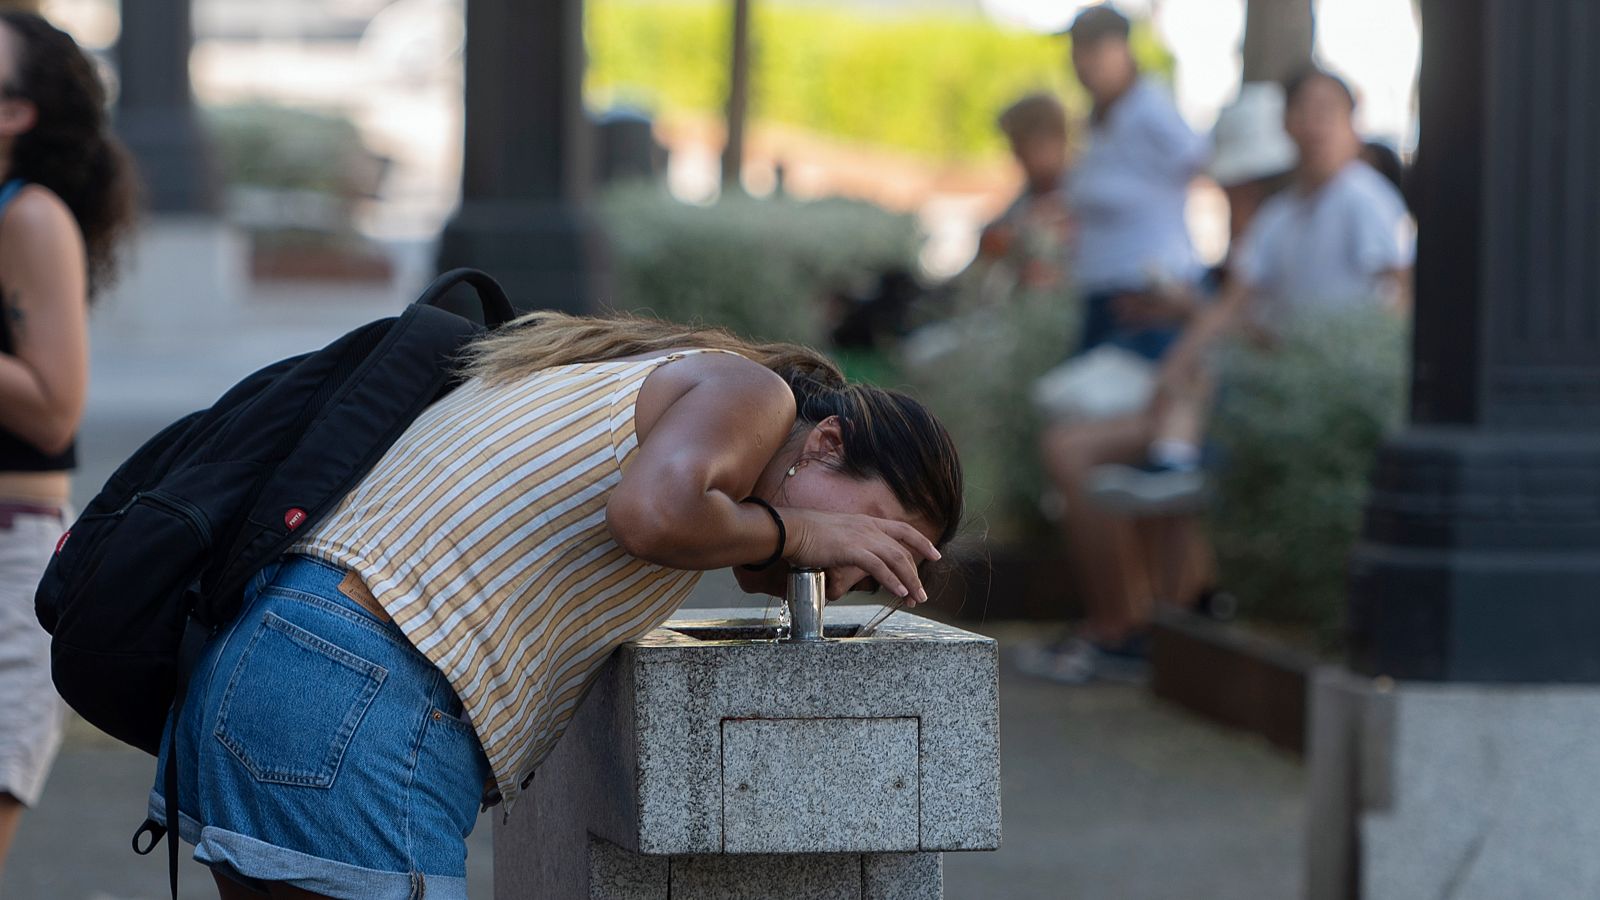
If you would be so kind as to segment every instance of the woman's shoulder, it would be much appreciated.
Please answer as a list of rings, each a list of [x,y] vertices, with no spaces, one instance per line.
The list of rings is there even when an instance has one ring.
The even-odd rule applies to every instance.
[[[34,247],[55,246],[65,241],[71,244],[81,244],[82,240],[70,209],[55,192],[41,185],[29,183],[22,186],[0,213],[0,244],[8,246],[18,244]]]
[[[781,387],[787,391],[787,383],[776,373],[764,365],[736,352],[710,348],[684,347],[643,356],[640,361],[656,361],[660,363],[651,370],[650,379],[658,381],[676,381],[684,384],[710,382],[721,385],[772,390]]]
[[[52,190],[44,185],[28,182],[21,185],[4,209],[6,220],[15,216],[33,225],[45,225],[56,223],[69,225],[73,223],[72,213],[65,201]]]

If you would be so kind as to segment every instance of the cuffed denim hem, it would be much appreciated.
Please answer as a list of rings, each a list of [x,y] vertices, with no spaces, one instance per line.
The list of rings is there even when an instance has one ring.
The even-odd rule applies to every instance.
[[[180,810],[179,815],[178,835],[184,841],[192,845],[199,845],[202,828],[200,823]],[[148,803],[147,817],[171,829],[167,819],[166,805],[164,797],[158,790],[152,789]]]
[[[377,871],[285,849],[233,832],[210,826],[203,828],[194,858],[201,863],[262,882],[280,882],[329,897],[353,900],[412,900],[426,896],[430,900],[467,900],[466,878],[458,877]]]

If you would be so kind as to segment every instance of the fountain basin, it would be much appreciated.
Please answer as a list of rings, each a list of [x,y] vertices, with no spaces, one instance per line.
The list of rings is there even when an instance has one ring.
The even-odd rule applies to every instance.
[[[700,641],[721,641],[774,642],[778,637],[778,626],[763,619],[739,618],[681,622],[664,626],[669,630]],[[855,638],[862,625],[858,623],[830,623],[824,623],[823,635],[827,639]]]
[[[997,655],[992,639],[904,612],[893,613],[868,638],[851,637],[879,608],[834,606],[827,611],[827,641],[805,644],[772,643],[772,626],[734,610],[688,610],[614,654],[522,803],[496,830],[496,895],[550,897],[613,896],[593,891],[600,861],[614,870],[622,859],[642,879],[650,872],[710,872],[707,856],[725,857],[740,871],[760,872],[768,860],[810,858],[865,871],[915,871],[937,897],[938,852],[997,848],[1000,834]]]

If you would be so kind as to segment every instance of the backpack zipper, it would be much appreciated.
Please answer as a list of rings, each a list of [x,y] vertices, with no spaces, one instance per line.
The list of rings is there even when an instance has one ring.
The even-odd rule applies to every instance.
[[[136,494],[124,508],[123,512],[134,503],[142,500],[148,505],[163,509],[178,516],[192,529],[204,547],[210,547],[212,539],[210,527],[205,517],[198,508],[184,500],[158,491],[149,491]]]

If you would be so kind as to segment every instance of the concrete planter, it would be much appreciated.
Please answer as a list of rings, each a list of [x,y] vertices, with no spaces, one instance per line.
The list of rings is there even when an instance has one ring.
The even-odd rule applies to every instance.
[[[394,277],[394,266],[389,257],[375,248],[294,246],[263,239],[258,236],[252,242],[250,261],[250,277],[256,281],[306,281],[387,284]]]
[[[1070,587],[1072,574],[1058,546],[1045,542],[1021,544],[984,545],[982,553],[962,560],[955,566],[939,575],[928,588],[936,616],[954,621],[1026,620],[1037,621],[1063,621],[1081,616],[1081,606]]]
[[[1219,623],[1188,612],[1160,608],[1151,634],[1151,690],[1158,696],[1223,725],[1257,734],[1290,753],[1303,757],[1307,744],[1307,713],[1310,678],[1319,661],[1313,655],[1247,631],[1239,626]]]

